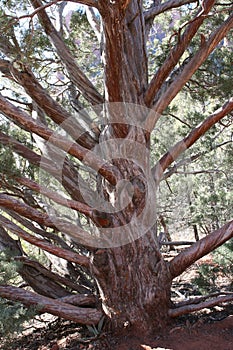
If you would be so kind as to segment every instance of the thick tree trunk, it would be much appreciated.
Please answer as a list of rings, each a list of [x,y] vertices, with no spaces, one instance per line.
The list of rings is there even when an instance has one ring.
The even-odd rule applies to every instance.
[[[161,330],[167,323],[169,319],[168,314],[168,310],[170,306],[170,294],[171,280],[169,271],[165,262],[158,250],[158,245],[153,232],[150,232],[131,244],[107,250],[98,250],[94,256],[93,265],[93,270],[95,274],[100,292],[104,312],[109,318],[111,331],[121,333],[125,330],[134,333],[140,332],[140,334],[154,332]]]
[[[103,309],[108,317],[110,327],[113,332],[120,333],[125,329],[129,333],[153,332],[164,327],[168,320],[171,280],[168,268],[160,253],[154,225],[148,227],[144,235],[140,231],[142,227],[133,224],[127,231],[126,226],[134,217],[138,218],[146,207],[151,185],[148,180],[150,166],[148,140],[148,134],[141,125],[145,116],[143,109],[138,106],[143,104],[143,95],[147,86],[147,58],[145,40],[145,25],[142,13],[142,1],[121,1],[110,4],[105,1],[99,1],[99,9],[102,16],[104,35],[105,96],[108,105],[106,118],[108,122],[100,139],[107,142],[107,146],[102,148],[106,159],[110,158],[118,169],[123,178],[131,187],[133,194],[131,198],[124,185],[119,191],[120,182],[109,191],[109,186],[103,181],[101,191],[109,194],[111,204],[118,212],[111,215],[111,223],[113,228],[120,227],[125,235],[132,237],[129,241],[125,240],[121,245],[104,249],[98,249],[93,255],[93,272],[100,291]],[[133,103],[138,105],[130,116],[125,103]],[[116,108],[110,103],[121,102]],[[127,204],[127,194],[130,199]],[[156,206],[153,201],[152,206]]]

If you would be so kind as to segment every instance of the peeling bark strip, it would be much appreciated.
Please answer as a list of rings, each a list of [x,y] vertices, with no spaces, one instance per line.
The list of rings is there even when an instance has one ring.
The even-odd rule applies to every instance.
[[[219,229],[213,232],[207,236],[203,238],[194,244],[189,248],[188,248],[183,251],[169,262],[170,271],[173,278],[177,277],[196,261],[205,255],[209,253],[224,243],[228,240],[233,237],[233,220],[224,225]]]
[[[99,1],[99,10],[101,14],[103,22],[104,38],[104,58],[105,80],[105,85],[106,101],[111,102],[129,102],[144,105],[143,98],[143,94],[147,86],[148,75],[147,66],[147,58],[145,36],[145,22],[142,13],[142,1],[115,1],[112,4],[105,0]]]
[[[68,320],[71,320],[80,324],[91,325],[99,324],[98,323],[103,315],[102,312],[97,310],[97,309],[77,307],[66,303],[57,299],[56,300],[33,293],[16,287],[4,285],[0,285],[0,293],[1,297],[11,300],[15,301],[20,302],[26,306],[31,306],[38,308],[38,313],[48,312],[56,316],[58,316]]]

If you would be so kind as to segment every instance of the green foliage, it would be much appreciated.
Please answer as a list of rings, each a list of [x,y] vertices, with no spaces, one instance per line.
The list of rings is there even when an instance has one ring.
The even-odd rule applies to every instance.
[[[11,179],[15,176],[20,176],[20,171],[17,165],[17,160],[14,155],[11,149],[9,148],[5,148],[0,145],[0,161],[1,167],[0,174],[9,176],[9,181],[13,181]]]
[[[233,282],[232,278],[233,274],[233,239],[232,239],[220,247],[213,252],[213,264],[203,264],[199,267],[198,271],[198,275],[194,278],[192,282],[196,285],[201,294],[204,294],[216,291],[221,287],[218,282],[219,277],[224,281],[224,286],[227,290],[232,291],[233,289]]]
[[[5,299],[0,298],[0,337],[5,337],[11,335],[15,332],[20,332],[23,328],[23,324],[33,318],[38,312],[37,308],[33,307],[25,308],[21,303],[9,301]],[[21,265],[21,263],[16,261],[11,258],[12,252],[8,249],[0,252],[0,284],[17,284],[22,281],[17,272]]]
[[[232,239],[217,249],[214,253],[213,259],[215,263],[219,264],[221,266],[220,268],[220,272],[225,276],[231,280],[231,283],[230,288],[233,288],[233,278],[232,280],[233,272],[233,239]]]
[[[25,322],[31,320],[38,313],[37,309],[33,307],[27,308],[26,308],[21,304],[17,302],[13,302],[0,298],[0,336],[4,338],[10,335],[13,335],[14,332],[18,333],[23,330],[23,326]]]
[[[0,284],[6,284],[10,282],[14,282],[16,281],[18,277],[17,270],[19,268],[20,264],[19,262],[16,262],[11,259],[12,253],[9,248],[8,250],[1,251],[0,254]]]

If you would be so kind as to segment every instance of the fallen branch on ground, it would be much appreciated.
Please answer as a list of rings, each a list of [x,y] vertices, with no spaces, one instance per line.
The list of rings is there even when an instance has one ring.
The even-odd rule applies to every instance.
[[[201,310],[201,309],[213,307],[223,303],[233,301],[233,293],[229,294],[231,295],[226,295],[218,297],[217,297],[214,299],[202,302],[198,304],[191,303],[191,304],[179,307],[173,308],[174,309],[169,309],[169,316],[173,318],[179,316],[187,314],[193,312]]]

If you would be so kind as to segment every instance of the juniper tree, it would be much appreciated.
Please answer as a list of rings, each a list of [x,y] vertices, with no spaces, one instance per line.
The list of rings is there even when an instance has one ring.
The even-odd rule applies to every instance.
[[[174,169],[183,154],[224,118],[231,118],[233,102],[230,97],[228,76],[222,72],[228,71],[229,64],[223,55],[215,62],[219,70],[203,69],[207,61],[212,62],[214,52],[228,52],[230,45],[228,35],[233,25],[231,5],[218,3],[213,0],[205,0],[200,4],[192,0],[177,0],[158,2],[135,0],[108,1],[104,0],[52,1],[32,0],[27,3],[2,1],[1,14],[2,35],[0,41],[1,56],[2,90],[0,97],[0,110],[2,114],[0,141],[2,149],[10,154],[8,167],[1,168],[0,218],[2,247],[10,242],[16,260],[22,262],[18,271],[32,291],[9,285],[0,285],[0,297],[19,301],[26,305],[40,305],[40,312],[47,312],[87,325],[98,324],[104,315],[113,332],[138,332],[155,332],[164,327],[173,317],[232,299],[232,295],[227,294],[195,305],[175,306],[171,300],[171,282],[196,261],[231,238],[233,233],[233,221],[225,221],[216,229],[168,262],[161,253],[157,229],[157,210],[159,206],[158,186]],[[169,124],[174,110],[174,100],[186,92],[194,96],[206,95],[211,102],[195,120],[190,107],[185,131],[174,133],[174,145],[156,155],[156,128],[166,115]],[[56,271],[26,255],[24,246],[18,247],[11,234],[43,250]],[[67,4],[86,5],[74,13],[64,12]],[[215,88],[205,91],[210,81]]]

